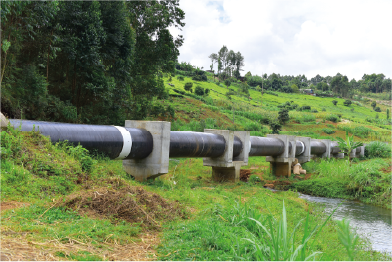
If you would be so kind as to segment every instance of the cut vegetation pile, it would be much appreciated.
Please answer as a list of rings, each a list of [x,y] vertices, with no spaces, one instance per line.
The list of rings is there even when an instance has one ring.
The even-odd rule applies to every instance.
[[[179,216],[185,217],[183,210],[178,202],[169,202],[157,194],[149,192],[140,187],[135,187],[129,186],[119,189],[112,189],[107,187],[74,193],[67,197],[64,205],[73,209],[77,210],[82,213],[86,213],[90,215],[96,215],[108,218],[120,219],[129,222],[149,226],[160,226],[161,220],[170,221]]]

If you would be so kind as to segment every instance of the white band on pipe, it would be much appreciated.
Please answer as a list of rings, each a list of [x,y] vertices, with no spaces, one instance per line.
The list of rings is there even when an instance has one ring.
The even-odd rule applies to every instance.
[[[303,142],[301,141],[297,141],[300,142],[302,146],[302,150],[301,151],[298,155],[301,155],[305,150],[305,146]]]
[[[132,140],[130,132],[128,131],[123,127],[117,126],[113,126],[121,132],[123,139],[123,145],[122,150],[117,158],[114,159],[117,160],[121,160],[125,158],[130,154],[132,147]]]

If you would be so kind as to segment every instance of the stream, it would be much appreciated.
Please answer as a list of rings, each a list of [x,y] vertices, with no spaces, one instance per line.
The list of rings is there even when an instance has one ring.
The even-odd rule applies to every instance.
[[[318,197],[302,194],[299,197],[308,201],[325,205],[325,213],[330,214],[341,202],[342,204],[335,212],[332,217],[333,219],[338,220],[345,218],[350,220],[350,226],[355,229],[359,236],[366,238],[370,241],[373,250],[387,253],[392,256],[392,233],[391,210],[355,201],[351,201],[322,197]]]

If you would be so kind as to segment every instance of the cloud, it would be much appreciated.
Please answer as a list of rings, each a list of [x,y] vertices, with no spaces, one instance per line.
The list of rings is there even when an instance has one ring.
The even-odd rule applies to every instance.
[[[316,1],[310,0],[300,1],[254,0],[236,1],[232,0],[218,1],[200,1],[182,0],[179,5],[185,12],[185,21],[186,25],[181,33],[186,40],[180,50],[179,62],[185,61],[200,67],[208,68],[211,63],[208,57],[211,53],[217,53],[224,44],[235,52],[240,51],[245,58],[244,72],[250,71],[254,74],[271,73],[275,72],[285,75],[292,75],[305,74],[309,79],[317,74],[334,76],[338,72],[352,78],[360,79],[364,73],[384,73],[387,77],[391,77],[392,69],[392,36],[389,32],[392,19],[389,13],[392,8],[392,1],[386,0],[360,1],[356,0],[334,1]],[[178,30],[171,28],[172,34],[179,34]]]

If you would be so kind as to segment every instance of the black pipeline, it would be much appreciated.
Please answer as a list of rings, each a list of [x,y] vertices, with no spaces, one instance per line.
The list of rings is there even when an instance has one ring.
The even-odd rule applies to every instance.
[[[153,150],[153,139],[151,133],[143,129],[131,128],[126,128],[117,126],[97,125],[75,124],[50,122],[23,120],[10,119],[11,124],[16,128],[21,128],[21,131],[30,131],[35,130],[50,138],[53,143],[66,140],[75,145],[79,144],[91,151],[95,150],[106,154],[112,159],[142,159],[148,156]],[[180,131],[170,131],[170,146],[169,157],[184,157],[188,158],[197,157],[218,157],[224,154],[226,143],[224,137],[220,135],[202,132]],[[277,138],[261,137],[251,136],[249,156],[276,156],[283,153],[285,147],[284,142]],[[311,154],[322,154],[327,150],[323,142],[311,141]],[[238,156],[242,151],[243,145],[240,139],[234,135],[233,153],[233,157]],[[301,142],[297,140],[296,147],[296,156],[301,155],[305,150],[305,145]],[[291,144],[289,144],[289,153],[292,149]],[[333,148],[334,152],[340,149]]]

